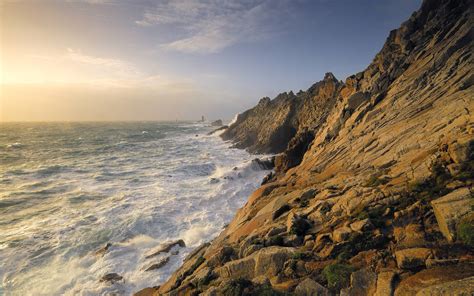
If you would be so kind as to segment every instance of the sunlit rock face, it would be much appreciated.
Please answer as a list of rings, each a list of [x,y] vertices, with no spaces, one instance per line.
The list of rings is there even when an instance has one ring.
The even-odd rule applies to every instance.
[[[474,166],[474,119],[472,8],[468,1],[447,1],[425,0],[421,8],[388,37],[384,46],[367,69],[350,77],[343,84],[330,74],[304,92],[279,94],[275,99],[264,98],[253,108],[241,114],[222,136],[234,142],[236,146],[255,152],[284,153],[275,159],[277,170],[275,176],[252,194],[220,236],[187,260],[169,281],[160,288],[159,293],[220,295],[235,291],[257,293],[266,290],[281,292],[299,292],[306,289],[350,296],[354,291],[361,295],[377,294],[414,295],[420,291],[437,291],[447,288],[472,292],[473,261],[468,231],[453,235],[459,229],[472,229],[472,208],[458,217],[450,214],[449,227],[440,228],[441,214],[436,215],[432,205],[439,199],[449,199],[451,192],[471,192]],[[234,254],[221,262],[212,259],[225,247]],[[296,216],[304,227],[288,227]],[[260,263],[269,269],[264,271],[255,267]],[[202,270],[208,271],[205,278],[199,276]],[[301,137],[310,132],[311,137]]]

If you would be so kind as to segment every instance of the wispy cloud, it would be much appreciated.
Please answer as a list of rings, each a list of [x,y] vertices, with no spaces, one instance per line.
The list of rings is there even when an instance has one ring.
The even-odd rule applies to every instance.
[[[184,37],[162,44],[162,48],[188,53],[215,53],[237,43],[264,39],[275,33],[287,19],[290,14],[289,0],[249,0],[245,1],[231,0],[169,0],[164,2],[160,2],[152,9],[147,10],[144,14],[142,19],[136,22],[140,26],[169,25],[184,32]]]

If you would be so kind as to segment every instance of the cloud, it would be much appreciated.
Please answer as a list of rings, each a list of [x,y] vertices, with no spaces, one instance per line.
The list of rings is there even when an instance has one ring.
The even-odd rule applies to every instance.
[[[246,42],[264,39],[270,37],[279,30],[291,14],[289,0],[249,0],[245,1],[231,0],[171,0],[164,2],[160,2],[152,9],[147,10],[144,14],[142,19],[135,23],[142,26],[170,26],[185,33],[183,37],[161,45],[165,49],[188,53],[214,53],[241,42]]]

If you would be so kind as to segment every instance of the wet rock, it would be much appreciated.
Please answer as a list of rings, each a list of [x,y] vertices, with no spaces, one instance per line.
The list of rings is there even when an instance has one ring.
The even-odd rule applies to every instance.
[[[229,126],[225,125],[223,126],[222,126],[208,133],[207,135],[212,135],[220,131],[227,129],[228,127]]]
[[[274,157],[269,157],[271,158],[262,159],[256,158],[252,160],[252,165],[260,169],[265,170],[270,170],[274,168]]]
[[[103,256],[107,253],[109,249],[112,245],[111,243],[107,243],[105,246],[98,250],[97,250],[95,254],[98,256]]]
[[[219,126],[219,127],[223,125],[223,121],[221,119],[217,119],[219,120],[216,120],[212,122],[211,121],[211,126]]]
[[[161,253],[166,253],[170,251],[174,246],[184,247],[186,246],[184,241],[181,238],[180,240],[174,241],[167,243],[166,243],[157,250],[152,252],[151,254],[146,256],[145,258],[148,259],[155,256],[159,255]]]
[[[331,295],[328,289],[327,289],[315,281],[309,278],[307,278],[297,285],[296,289],[295,287],[294,295],[299,296],[308,296],[312,295],[319,296],[327,296]]]
[[[430,249],[426,248],[412,248],[408,249],[400,250],[395,252],[395,255],[398,267],[402,269],[414,269],[425,266],[425,262],[432,253]]]
[[[426,260],[426,266],[427,268],[431,268],[439,266],[443,266],[454,265],[458,263],[459,263],[459,259],[455,258],[456,259],[432,259],[430,258]]]
[[[458,221],[471,211],[472,199],[473,194],[471,192],[468,188],[460,188],[450,193],[431,202],[440,230],[449,242],[455,241],[456,236],[456,228]]]
[[[144,270],[146,271],[150,271],[158,269],[162,267],[168,263],[170,258],[169,257],[165,257],[167,258],[164,258],[158,262],[153,264]]]
[[[100,280],[100,282],[106,282],[113,283],[119,281],[120,281],[124,278],[123,277],[116,273],[107,273],[109,274],[105,274]]]

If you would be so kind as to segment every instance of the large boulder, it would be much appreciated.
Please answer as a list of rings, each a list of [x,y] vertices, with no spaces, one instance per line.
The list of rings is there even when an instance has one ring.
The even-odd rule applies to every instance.
[[[273,246],[261,249],[255,252],[251,255],[241,259],[228,262],[218,271],[221,277],[228,278],[241,278],[252,279],[252,278],[264,275],[270,277],[277,275],[283,268],[285,262],[291,258],[295,252],[293,248]]]
[[[362,269],[357,271],[356,271],[351,274],[351,284],[348,288],[341,290],[340,296],[348,295],[346,296],[369,296],[373,295],[376,289],[377,278],[376,274],[366,269]]]
[[[380,272],[377,277],[376,292],[375,290],[374,296],[392,296],[394,292],[394,280],[396,275],[394,272],[390,271],[383,271],[385,272]]]
[[[419,291],[415,296],[441,296],[448,295],[455,296],[474,295],[474,277],[470,277],[463,279],[435,285],[425,288]]]
[[[431,202],[440,230],[449,242],[456,240],[456,227],[459,221],[467,214],[472,211],[473,200],[473,194],[469,188],[460,188],[450,193]]]
[[[426,248],[409,248],[411,249],[406,249],[395,251],[395,255],[398,267],[402,269],[412,269],[421,267],[425,266],[425,262],[429,257],[432,253],[430,249]]]

